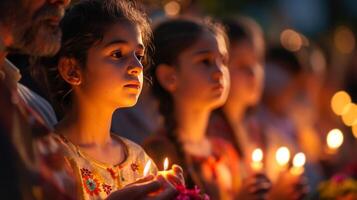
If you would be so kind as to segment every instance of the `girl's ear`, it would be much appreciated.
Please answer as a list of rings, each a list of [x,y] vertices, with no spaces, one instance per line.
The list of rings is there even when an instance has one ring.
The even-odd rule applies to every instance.
[[[60,74],[64,80],[68,83],[72,85],[80,85],[82,81],[82,77],[80,68],[77,61],[73,58],[63,57],[59,59],[58,68]]]
[[[157,67],[156,74],[158,81],[163,88],[170,92],[172,92],[176,91],[177,85],[178,84],[177,73],[174,67],[171,66],[166,64],[161,64]]]

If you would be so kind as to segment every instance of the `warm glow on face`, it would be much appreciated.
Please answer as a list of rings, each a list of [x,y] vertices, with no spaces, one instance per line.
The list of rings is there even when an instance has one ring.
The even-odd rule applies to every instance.
[[[297,153],[294,157],[293,160],[293,166],[296,167],[300,167],[304,166],[305,162],[306,162],[306,158],[304,153],[300,152],[301,153]]]
[[[258,148],[254,150],[252,154],[252,158],[253,162],[261,162],[263,158],[263,153],[261,149],[259,148]]]
[[[347,112],[347,109],[349,105],[351,102],[351,98],[347,92],[343,91],[338,91],[340,92],[335,93],[331,100],[331,106],[334,113],[338,115],[342,115]]]
[[[286,165],[289,162],[290,158],[290,153],[288,148],[286,147],[280,147],[276,152],[276,160],[279,165],[282,166]]]
[[[148,175],[148,174],[150,170],[151,164],[151,160],[149,160],[146,164],[144,168],[143,175],[144,176]]]
[[[167,157],[166,157],[164,161],[164,171],[166,171],[167,170],[169,165],[169,161]]]
[[[344,139],[343,134],[339,129],[334,129],[330,131],[327,136],[327,143],[328,147],[332,149],[336,149],[340,147],[342,144]]]

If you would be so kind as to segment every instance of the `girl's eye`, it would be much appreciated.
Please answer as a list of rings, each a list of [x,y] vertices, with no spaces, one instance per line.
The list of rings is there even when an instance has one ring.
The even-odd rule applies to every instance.
[[[116,51],[111,53],[111,57],[113,57],[117,59],[121,58],[122,57],[122,53],[120,51]]]
[[[137,59],[141,62],[143,60],[144,56],[142,55],[136,55]]]
[[[206,66],[210,66],[211,62],[209,59],[205,59],[200,62],[202,63]]]

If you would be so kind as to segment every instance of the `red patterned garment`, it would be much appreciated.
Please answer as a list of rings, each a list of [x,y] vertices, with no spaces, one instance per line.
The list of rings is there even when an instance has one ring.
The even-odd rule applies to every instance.
[[[212,199],[233,199],[236,194],[237,194],[241,184],[241,176],[239,168],[239,158],[234,149],[230,144],[219,138],[213,137],[208,138],[208,145],[211,150],[209,155],[201,156],[194,155],[187,152],[185,152],[185,159],[180,153],[180,151],[186,151],[172,142],[167,136],[165,132],[162,132],[144,141],[144,148],[150,157],[157,163],[162,163],[167,156],[172,164],[177,164],[183,167],[186,183],[189,188],[193,188],[197,186]]]
[[[0,134],[2,147],[0,151],[0,156],[2,165],[2,169],[0,182],[2,186],[2,198],[7,199],[51,199],[55,200],[76,199],[76,191],[72,189],[75,184],[75,180],[67,162],[62,155],[62,150],[53,138],[50,129],[44,125],[42,118],[33,110],[25,104],[18,94],[15,88],[9,88],[6,82],[0,80],[0,126],[2,130]]]

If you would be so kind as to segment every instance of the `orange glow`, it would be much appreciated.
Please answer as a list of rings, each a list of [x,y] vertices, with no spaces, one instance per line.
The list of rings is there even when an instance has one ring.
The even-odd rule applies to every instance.
[[[352,103],[350,104],[349,104],[345,110],[346,110],[342,116],[342,119],[345,125],[348,126],[352,126],[356,124],[357,124],[357,105],[356,105]]]
[[[295,31],[291,29],[287,29],[283,31],[282,32],[280,36],[280,41],[283,47],[291,51],[299,51],[301,48],[303,44],[303,39],[300,35],[300,34]]]
[[[337,28],[334,35],[334,43],[338,51],[344,54],[348,54],[352,52],[354,50],[355,46],[355,38],[353,33],[350,28],[343,26],[341,26]]]
[[[355,124],[352,128],[352,132],[355,138],[357,139],[357,124]]]
[[[166,14],[166,15],[171,16],[175,16],[179,14],[181,8],[179,3],[175,1],[171,1],[167,3],[164,6],[164,10]]]
[[[340,92],[335,93],[331,100],[331,106],[334,113],[338,115],[342,115],[345,113],[346,113],[348,106],[351,102],[351,98],[347,92],[343,91],[338,91]]]

